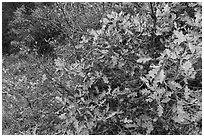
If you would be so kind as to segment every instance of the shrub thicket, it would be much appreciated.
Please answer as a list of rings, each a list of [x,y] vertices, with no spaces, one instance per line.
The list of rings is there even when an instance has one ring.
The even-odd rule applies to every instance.
[[[3,58],[3,103],[3,134],[100,134],[105,135],[109,134],[130,135],[149,134],[156,135],[163,134],[168,135],[183,134],[201,134],[202,124],[202,70],[201,59],[202,43],[202,5],[199,3],[153,3],[54,3],[50,5],[37,6],[30,15],[25,14],[25,9],[23,6],[15,12],[14,20],[10,22],[10,31],[16,38],[10,43],[21,49],[19,54]]]

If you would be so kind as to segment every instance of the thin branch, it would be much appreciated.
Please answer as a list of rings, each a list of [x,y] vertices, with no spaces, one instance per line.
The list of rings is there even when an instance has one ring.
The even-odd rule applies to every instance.
[[[57,25],[58,24],[54,22],[47,18],[40,17],[36,17],[39,19],[44,20],[49,22],[55,26],[60,30],[66,35],[68,34],[61,28]]]
[[[154,2],[154,6],[152,2],[149,3],[151,12],[150,14],[153,20],[153,34],[155,34],[156,30],[156,23],[157,21],[155,7],[154,9],[155,4]]]
[[[56,3],[58,8],[61,10],[64,16],[65,20],[67,23],[67,24],[70,28],[71,30],[72,27],[69,22],[65,13],[64,9],[57,3]]]
[[[41,65],[44,63],[39,62],[38,60],[34,58],[30,55],[27,56],[29,57],[35,61],[39,66],[39,70],[40,69],[46,74],[48,75],[46,75],[48,79],[52,81],[56,84],[57,84],[57,86],[61,88],[66,91],[66,92],[69,96],[74,97],[73,93],[69,90],[66,88],[66,86],[59,82],[57,82],[57,80],[48,72],[47,68],[44,68],[46,67]],[[41,69],[40,65],[41,66],[43,67]]]

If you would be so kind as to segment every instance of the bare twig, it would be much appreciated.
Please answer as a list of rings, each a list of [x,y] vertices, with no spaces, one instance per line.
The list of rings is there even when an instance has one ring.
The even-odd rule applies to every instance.
[[[63,29],[58,26],[56,22],[49,20],[51,19],[40,17],[36,17],[39,19],[44,20],[49,22],[55,26],[60,30],[66,35],[68,34],[63,30]]]
[[[62,12],[67,23],[67,24],[70,28],[71,30],[72,26],[70,24],[68,19],[67,18],[65,11],[59,4],[60,3],[56,3],[58,7]]]
[[[155,3],[150,2],[150,4],[149,2],[151,12],[151,16],[153,20],[153,32],[155,35],[156,29],[156,24],[157,20],[155,8],[154,9]]]

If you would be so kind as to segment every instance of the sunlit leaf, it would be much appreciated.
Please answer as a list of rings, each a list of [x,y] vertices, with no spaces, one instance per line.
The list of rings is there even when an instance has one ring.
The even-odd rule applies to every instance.
[[[174,81],[168,81],[169,87],[174,90],[179,89],[181,89],[182,88],[180,84]]]
[[[187,101],[189,98],[190,93],[191,94],[190,90],[187,85],[186,87],[185,85],[184,92],[184,96]]]
[[[183,35],[182,31],[180,31],[174,30],[174,35],[175,35],[177,39],[174,40],[174,42],[179,44],[185,41],[186,41],[186,37]]]
[[[147,57],[143,57],[145,58],[141,58],[137,60],[137,62],[142,63],[146,63],[146,62],[151,60],[153,58]]]
[[[89,33],[94,36],[94,40],[96,40],[98,38],[99,34],[97,33],[98,32],[92,29]]]
[[[106,50],[101,50],[100,51],[102,54],[106,54],[110,51]]]
[[[163,83],[164,79],[165,81],[165,77],[166,77],[163,69],[162,68],[158,74],[157,74],[155,78],[155,82]]]
[[[166,97],[160,101],[163,103],[167,103],[171,100],[170,97]]]
[[[140,25],[140,21],[138,17],[139,16],[135,16],[133,20],[135,20],[133,22],[136,26],[139,25]]]
[[[78,49],[83,48],[85,46],[82,44],[78,44],[80,45],[76,45],[75,48]]]
[[[102,75],[104,76],[102,78],[105,83],[109,83],[109,81],[106,75]]]
[[[181,102],[177,104],[177,115],[173,117],[173,120],[176,122],[181,123],[185,121],[185,120],[189,120],[190,118],[188,114],[184,111],[183,106],[181,101],[178,102]]]
[[[103,23],[106,24],[110,21],[106,18],[103,18]]]
[[[166,91],[164,87],[160,88],[160,87],[156,89],[156,93],[160,96],[162,96],[165,92]]]
[[[159,68],[155,68],[151,70],[150,70],[148,74],[147,73],[146,77],[151,79],[155,78],[155,77],[157,74],[159,70]]]
[[[59,58],[55,59],[55,64],[57,68],[56,67],[56,71],[60,70],[64,70],[63,69],[65,65],[64,59],[63,61],[62,59],[58,57]]]
[[[163,106],[162,108],[161,104],[158,104],[157,108],[158,116],[161,117],[163,113]]]
[[[116,112],[113,112],[106,117],[106,119],[108,119],[116,115],[116,114],[120,114],[124,112],[120,112],[114,111]]]
[[[112,67],[115,67],[118,61],[118,58],[116,56],[112,56]]]
[[[112,11],[112,13],[107,15],[108,18],[113,19],[111,18],[116,18],[117,17],[117,13]]]
[[[164,7],[164,12],[166,13],[170,12],[170,8],[168,4],[167,3]]]
[[[196,46],[191,43],[187,44],[189,45],[189,48],[193,54],[196,50]]]
[[[150,90],[146,89],[143,89],[139,91],[144,95],[147,95],[151,93]]]
[[[124,125],[126,126],[124,127],[129,128],[134,128],[138,127],[138,125],[134,123],[132,124],[128,124],[130,123]]]
[[[156,13],[157,17],[162,16],[162,13],[160,9],[158,8],[156,11]]]
[[[89,135],[89,133],[88,129],[83,128],[80,132],[80,135]]]
[[[62,114],[58,117],[62,120],[67,119],[66,113]]]
[[[167,90],[164,94],[164,98],[160,101],[163,103],[167,103],[171,100],[170,96],[171,98],[172,92],[168,91]]]
[[[137,97],[138,95],[138,93],[137,92],[133,92],[127,95],[129,96],[126,97]]]
[[[42,84],[47,78],[45,74],[44,75],[43,73],[42,80]]]
[[[192,63],[190,61],[186,61],[182,66],[182,68],[186,71],[192,67]]]
[[[200,121],[202,118],[202,111],[199,111],[195,114],[194,115],[192,119],[191,117],[191,121]]]
[[[134,122],[130,119],[125,118],[123,121],[125,123],[129,123]]]

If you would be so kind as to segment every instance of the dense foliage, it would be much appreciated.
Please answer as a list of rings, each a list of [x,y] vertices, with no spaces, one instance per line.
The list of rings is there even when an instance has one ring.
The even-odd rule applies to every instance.
[[[14,18],[10,23],[10,33],[15,36],[11,44],[20,49],[20,52],[3,58],[3,81],[2,85],[3,89],[2,98],[3,111],[2,118],[3,134],[54,134],[56,135],[67,134],[135,135],[143,134],[154,135],[158,135],[162,134],[169,135],[195,135],[202,134],[202,56],[202,5],[198,3],[151,3],[55,3],[36,6],[29,15],[25,13],[25,6],[19,7],[14,14]]]

